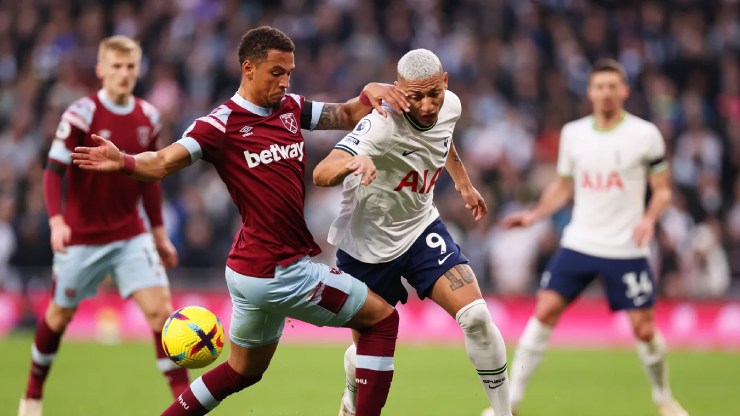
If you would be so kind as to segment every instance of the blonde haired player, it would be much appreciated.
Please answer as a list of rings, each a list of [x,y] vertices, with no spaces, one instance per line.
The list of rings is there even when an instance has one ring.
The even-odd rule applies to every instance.
[[[467,355],[477,372],[488,400],[500,416],[511,415],[508,386],[505,344],[500,332],[492,321],[472,268],[442,221],[433,202],[434,186],[444,168],[450,174],[464,202],[478,221],[488,213],[484,200],[472,184],[453,144],[452,135],[462,110],[459,97],[447,89],[448,77],[436,55],[427,49],[415,49],[405,54],[397,64],[398,85],[409,94],[410,112],[384,117],[376,111],[362,119],[351,133],[344,137],[314,171],[314,183],[320,186],[344,185],[341,213],[329,230],[329,242],[338,247],[337,262],[339,269],[358,278],[392,305],[406,302],[408,295],[401,281],[402,276],[413,286],[421,299],[428,297],[455,319],[464,334]],[[346,387],[339,412],[340,416],[356,415],[356,367],[369,360],[352,344],[345,353]],[[358,159],[375,165],[377,178],[368,186],[359,186],[369,178],[352,175],[352,164]]]
[[[160,128],[158,111],[149,103],[132,95],[139,72],[142,50],[133,39],[122,36],[114,36],[103,40],[99,46],[96,74],[102,82],[102,89],[74,102],[63,114],[50,150],[43,183],[54,254],[52,296],[42,319],[38,323],[32,347],[32,362],[27,387],[19,407],[19,416],[38,416],[42,414],[43,387],[63,334],[83,299],[95,296],[98,286],[106,276],[112,276],[121,295],[133,298],[143,313],[153,333],[158,367],[165,377],[174,397],[186,388],[189,382],[186,370],[178,367],[167,358],[161,346],[161,328],[172,310],[170,293],[164,267],[177,265],[178,255],[163,227],[160,188],[158,183],[142,184],[123,175],[110,175],[82,170],[72,165],[69,154],[76,146],[93,144],[91,134],[112,137],[118,146],[130,154],[154,149]],[[147,232],[137,209],[141,199],[151,226],[151,234]],[[62,187],[67,180],[66,201],[62,202]]]
[[[665,342],[655,323],[653,306],[655,301],[654,279],[647,260],[656,222],[671,200],[670,179],[663,138],[655,125],[625,112],[623,105],[629,94],[625,71],[615,60],[605,59],[596,62],[590,74],[588,97],[593,106],[593,114],[567,124],[562,129],[557,169],[558,177],[547,187],[536,206],[531,210],[514,214],[504,220],[505,227],[526,227],[558,210],[574,197],[573,216],[562,237],[561,247],[551,260],[543,275],[535,309],[521,337],[514,356],[511,381],[512,405],[516,410],[520,403],[529,380],[543,359],[549,338],[562,313],[598,274],[603,276],[610,308],[614,310],[626,310],[637,342],[637,352],[652,387],[652,397],[661,416],[685,416],[689,415],[673,397],[668,383]],[[652,193],[649,203],[645,209],[646,186],[649,182]]]

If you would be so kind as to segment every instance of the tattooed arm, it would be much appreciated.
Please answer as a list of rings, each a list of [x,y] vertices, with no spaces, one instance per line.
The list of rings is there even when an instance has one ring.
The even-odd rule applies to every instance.
[[[315,129],[320,130],[351,130],[365,116],[375,109],[383,116],[387,115],[386,110],[381,105],[383,101],[390,105],[396,112],[409,111],[409,104],[407,100],[405,91],[393,85],[377,83],[371,83],[366,85],[362,92],[368,99],[370,106],[363,104],[358,97],[353,98],[344,103],[325,103],[322,110],[317,124]]]
[[[472,184],[465,168],[459,156],[453,143],[451,144],[445,167],[448,172],[451,176],[455,184],[455,189],[460,192],[467,208],[471,211],[476,221],[478,221],[486,215],[488,210],[485,202],[480,194]]]

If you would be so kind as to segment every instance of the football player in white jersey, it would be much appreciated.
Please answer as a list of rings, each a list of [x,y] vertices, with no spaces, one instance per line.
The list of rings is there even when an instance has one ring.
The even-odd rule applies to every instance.
[[[361,280],[392,305],[406,301],[408,295],[401,281],[402,275],[413,286],[421,299],[428,297],[456,319],[464,333],[467,353],[478,373],[483,387],[497,416],[511,415],[508,386],[505,343],[498,328],[494,325],[472,269],[440,219],[433,202],[433,187],[444,167],[449,172],[466,205],[477,221],[487,214],[485,202],[472,184],[452,142],[454,126],[461,114],[460,98],[447,89],[448,78],[436,54],[424,49],[416,49],[405,54],[398,62],[398,83],[408,94],[411,109],[408,113],[381,115],[375,111],[361,120],[353,131],[341,140],[330,153],[314,170],[314,183],[319,186],[343,185],[343,199],[340,214],[329,229],[329,242],[338,247],[337,267]],[[345,354],[346,386],[339,415],[355,415],[355,366],[368,358],[357,354],[353,344]],[[364,175],[356,174],[356,166],[374,164],[377,170]]]
[[[520,339],[512,364],[511,399],[515,411],[522,400],[527,383],[543,359],[549,338],[561,314],[598,274],[603,276],[609,305],[612,310],[626,310],[637,341],[637,353],[652,385],[652,396],[661,416],[684,416],[688,414],[673,398],[668,382],[665,358],[666,346],[654,320],[655,282],[647,260],[656,222],[671,200],[670,179],[663,138],[655,125],[626,112],[623,105],[629,94],[624,68],[615,60],[605,59],[596,62],[590,74],[588,97],[594,107],[591,115],[566,124],[562,129],[557,168],[558,175],[545,190],[535,207],[504,219],[504,227],[526,227],[552,214],[574,198],[572,219],[561,238],[561,247],[551,260],[542,277],[535,310]],[[646,186],[649,182],[652,194],[646,209],[645,204]]]

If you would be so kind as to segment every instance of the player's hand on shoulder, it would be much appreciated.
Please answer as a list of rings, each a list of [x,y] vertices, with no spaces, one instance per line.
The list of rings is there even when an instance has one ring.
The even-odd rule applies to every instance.
[[[476,188],[472,186],[466,186],[459,190],[464,201],[467,209],[471,210],[475,221],[479,221],[484,218],[488,211],[486,204],[481,194],[477,190]]]
[[[361,183],[366,186],[376,179],[376,168],[371,158],[364,155],[358,155],[353,157],[346,163],[345,167],[356,176],[362,176]]]
[[[504,229],[510,229],[520,227],[528,227],[534,223],[538,220],[536,214],[531,211],[523,211],[521,212],[515,213],[508,216],[504,219],[502,224]]]
[[[120,171],[124,165],[124,160],[122,152],[110,141],[100,136],[93,134],[91,136],[94,141],[99,144],[97,147],[90,147],[78,146],[70,156],[73,160],[73,163],[83,169],[106,172],[113,172]]]
[[[366,95],[374,109],[382,116],[387,116],[387,112],[382,106],[383,101],[389,104],[396,112],[401,113],[406,112],[410,110],[410,104],[408,100],[406,91],[397,85],[386,84],[382,83],[369,83],[364,87],[362,92]]]
[[[69,242],[71,238],[71,229],[64,219],[61,215],[55,215],[54,217],[50,218],[49,223],[51,233],[50,240],[52,249],[56,253],[66,253],[66,246]]]

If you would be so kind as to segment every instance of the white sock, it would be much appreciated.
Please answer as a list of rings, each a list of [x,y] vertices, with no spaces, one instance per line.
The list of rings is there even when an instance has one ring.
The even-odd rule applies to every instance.
[[[348,347],[344,355],[345,383],[345,388],[342,400],[346,409],[354,414],[356,410],[357,387],[356,382],[356,363],[357,359],[356,354],[356,347],[354,343]]]
[[[502,335],[496,326],[492,323],[490,314],[484,300],[479,299],[461,308],[456,315],[456,319],[465,334],[465,344],[467,353],[470,360],[476,368],[485,392],[496,416],[512,416],[509,394],[509,380],[508,382],[506,347]]]
[[[668,382],[668,372],[665,360],[666,347],[664,339],[660,331],[656,331],[653,338],[650,342],[637,341],[637,349],[638,355],[648,377],[652,387],[652,398],[655,403],[659,404],[671,399],[672,395]]]
[[[524,392],[530,379],[541,363],[548,348],[548,342],[554,327],[547,326],[543,324],[535,317],[531,317],[528,322],[516,348],[513,361],[511,368],[511,402],[514,407],[518,407],[524,395]]]

